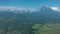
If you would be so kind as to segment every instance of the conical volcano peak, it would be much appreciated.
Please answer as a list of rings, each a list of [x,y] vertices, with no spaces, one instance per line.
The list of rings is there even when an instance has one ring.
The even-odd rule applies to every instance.
[[[52,10],[50,7],[46,6],[42,6],[40,10],[41,11],[47,11]]]
[[[41,9],[52,9],[47,6],[42,6]]]

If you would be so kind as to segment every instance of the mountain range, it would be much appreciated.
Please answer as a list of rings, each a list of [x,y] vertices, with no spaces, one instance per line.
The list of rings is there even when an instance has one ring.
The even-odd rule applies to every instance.
[[[44,6],[42,6],[39,10],[33,11],[32,11],[28,9],[22,10],[18,10],[14,9],[13,12],[11,9],[5,10],[0,10],[0,32],[1,30],[0,34],[2,33],[3,34],[8,33],[8,34],[10,33],[13,34],[11,33],[24,34],[32,34],[31,30],[32,31],[31,29],[33,29],[31,27],[33,26],[31,25],[42,23],[40,24],[50,23],[48,22],[60,23],[60,12],[58,11],[52,10],[51,8]],[[3,33],[1,32],[5,32]]]

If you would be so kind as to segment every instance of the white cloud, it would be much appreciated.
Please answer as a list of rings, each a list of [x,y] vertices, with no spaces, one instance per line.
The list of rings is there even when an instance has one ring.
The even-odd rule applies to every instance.
[[[58,11],[60,11],[59,7],[51,7],[51,9]]]
[[[9,9],[13,11],[16,10],[24,10],[26,8],[14,7],[4,6],[0,6],[0,10],[8,10]]]
[[[0,6],[0,10],[4,10],[2,11],[7,10],[8,10],[8,9],[12,11],[16,10],[18,11],[22,10],[20,11],[24,10],[29,9],[27,10],[35,11],[35,9],[28,8],[16,7],[4,6]]]
[[[29,10],[32,12],[33,11],[35,11],[35,9],[28,8],[16,7],[4,6],[0,6],[0,10],[4,10],[2,11],[7,10],[8,10],[8,9],[12,11],[16,11],[14,10],[20,11],[28,9]]]

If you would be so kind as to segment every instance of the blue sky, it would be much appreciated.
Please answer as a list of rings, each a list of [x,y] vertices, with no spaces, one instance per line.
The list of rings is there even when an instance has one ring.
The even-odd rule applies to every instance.
[[[30,8],[34,9],[39,8],[44,5],[51,6],[55,6],[60,7],[60,0],[0,0],[0,6],[8,6],[17,7]]]

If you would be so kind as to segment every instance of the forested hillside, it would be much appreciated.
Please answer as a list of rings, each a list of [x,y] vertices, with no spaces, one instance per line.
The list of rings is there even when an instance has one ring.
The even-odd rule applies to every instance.
[[[60,31],[59,26],[60,28],[60,12],[53,10],[52,9],[48,7],[42,6],[41,9],[38,10],[34,12],[30,12],[30,10],[24,11],[26,10],[21,11],[23,12],[15,10],[15,12],[13,11],[8,10],[2,11],[0,11],[0,34],[40,34],[41,33],[42,34],[47,33],[45,34],[49,34],[49,33],[52,34],[53,31],[53,34],[55,34],[59,33]],[[52,31],[49,30],[50,28],[51,30]],[[40,31],[45,31],[43,32]],[[52,23],[52,24],[51,25],[51,23]],[[37,24],[37,25],[36,26],[36,24]],[[57,25],[56,26],[56,24],[57,24]],[[46,28],[46,26],[47,26],[47,27]],[[40,28],[41,28],[41,29],[40,30]],[[46,32],[46,30],[47,30],[47,31]],[[35,32],[34,33],[34,31],[35,31]],[[56,32],[57,33],[55,33],[55,32]],[[51,33],[50,33],[50,32],[51,32]]]

